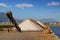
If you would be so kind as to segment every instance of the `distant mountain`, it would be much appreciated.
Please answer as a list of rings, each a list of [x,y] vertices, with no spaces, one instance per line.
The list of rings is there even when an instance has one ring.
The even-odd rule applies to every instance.
[[[0,12],[0,22],[8,22],[9,20],[4,12]]]
[[[10,21],[6,15],[6,13],[2,12],[0,12],[0,22],[10,22]],[[16,22],[19,23],[23,20],[20,19],[16,19],[15,17]]]
[[[0,22],[9,22],[9,20],[5,13],[4,12],[0,12]],[[54,19],[48,18],[46,19],[41,19],[38,21],[44,22],[42,23],[47,23],[50,22],[48,23],[59,22]],[[15,18],[16,22],[19,23],[23,21],[24,20],[18,19]]]
[[[49,23],[47,22],[51,23],[58,22],[57,20],[49,18],[45,19],[40,19],[39,21],[43,22],[44,23]]]
[[[20,23],[24,20],[20,19],[16,19],[15,17],[15,19],[17,23]]]

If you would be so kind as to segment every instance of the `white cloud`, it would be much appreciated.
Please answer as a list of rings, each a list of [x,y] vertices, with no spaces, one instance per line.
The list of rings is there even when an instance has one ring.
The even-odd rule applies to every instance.
[[[49,1],[48,6],[59,6],[60,4],[60,2],[50,2]]]
[[[0,7],[10,7],[12,6],[8,6],[8,5],[4,3],[0,3]]]
[[[33,5],[31,4],[16,4],[16,7],[21,8],[29,7],[33,7]]]

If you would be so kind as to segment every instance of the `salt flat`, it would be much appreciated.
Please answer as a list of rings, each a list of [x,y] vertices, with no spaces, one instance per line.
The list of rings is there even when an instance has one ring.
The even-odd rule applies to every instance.
[[[4,31],[0,32],[0,40],[58,40],[60,39],[55,36],[56,35],[50,34],[45,34],[41,32],[20,32],[22,33],[16,32],[11,32]]]

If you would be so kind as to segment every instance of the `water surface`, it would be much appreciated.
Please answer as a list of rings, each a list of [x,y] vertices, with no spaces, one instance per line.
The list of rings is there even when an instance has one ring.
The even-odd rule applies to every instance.
[[[55,34],[60,38],[60,26],[52,26],[50,27]]]

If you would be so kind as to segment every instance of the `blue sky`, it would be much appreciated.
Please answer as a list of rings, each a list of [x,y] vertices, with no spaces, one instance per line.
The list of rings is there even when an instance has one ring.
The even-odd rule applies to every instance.
[[[11,10],[13,14],[14,17],[20,19],[24,19],[28,18],[39,19],[52,18],[58,20],[60,20],[60,0],[0,0],[0,12],[6,12],[7,10]]]

